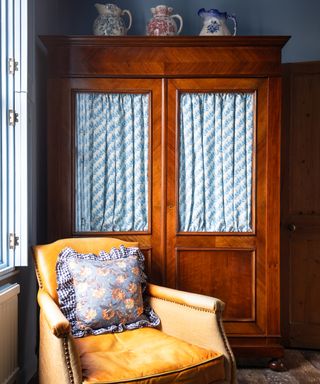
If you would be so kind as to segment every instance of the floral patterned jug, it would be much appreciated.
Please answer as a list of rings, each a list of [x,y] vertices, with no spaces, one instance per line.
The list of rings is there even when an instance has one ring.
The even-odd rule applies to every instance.
[[[147,35],[154,36],[170,36],[179,35],[182,29],[183,25],[183,20],[181,16],[177,14],[171,15],[173,8],[165,5],[159,5],[154,8],[151,8],[151,10],[153,17],[149,22],[147,26]],[[179,30],[174,19],[175,17],[180,21],[180,25]]]
[[[126,35],[132,24],[132,17],[130,11],[126,10],[122,10],[114,4],[100,4],[96,3],[95,6],[99,13],[99,15],[94,22],[93,27],[93,31],[95,35],[104,35],[113,36]],[[127,14],[129,18],[129,24],[127,28],[124,21],[121,15]]]
[[[237,23],[236,19],[234,15],[230,15],[225,12],[220,12],[216,9],[211,9],[207,11],[203,8],[198,11],[198,15],[203,18],[203,27],[199,35],[210,36],[214,36],[212,35],[218,36],[231,35],[231,34],[225,22],[229,19],[234,23],[234,29],[233,36],[235,36],[237,31]]]

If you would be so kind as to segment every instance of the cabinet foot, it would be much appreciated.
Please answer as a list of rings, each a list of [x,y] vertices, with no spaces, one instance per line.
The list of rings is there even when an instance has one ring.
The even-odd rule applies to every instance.
[[[280,358],[276,359],[274,359],[270,361],[268,365],[271,370],[274,371],[278,372],[282,372],[287,370],[285,364],[284,365],[284,360]]]

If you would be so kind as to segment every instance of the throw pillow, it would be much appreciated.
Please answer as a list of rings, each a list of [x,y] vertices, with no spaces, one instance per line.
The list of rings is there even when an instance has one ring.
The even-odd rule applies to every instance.
[[[143,270],[144,262],[144,256],[138,248],[127,248],[121,245],[119,249],[114,248],[108,253],[102,250],[98,255],[92,254],[81,254],[70,248],[65,248],[59,255],[56,267],[58,285],[57,289],[61,311],[70,322],[73,337],[81,337],[90,334],[94,335],[111,332],[121,332],[127,329],[134,329],[144,327],[156,327],[161,322],[159,318],[144,299],[144,293],[146,286],[146,277]]]

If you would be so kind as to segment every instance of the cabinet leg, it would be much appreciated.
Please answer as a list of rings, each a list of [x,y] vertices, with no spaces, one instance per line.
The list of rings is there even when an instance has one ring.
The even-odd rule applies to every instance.
[[[281,372],[286,371],[287,369],[282,358],[277,358],[279,359],[274,359],[270,361],[268,365],[269,367],[272,371]]]

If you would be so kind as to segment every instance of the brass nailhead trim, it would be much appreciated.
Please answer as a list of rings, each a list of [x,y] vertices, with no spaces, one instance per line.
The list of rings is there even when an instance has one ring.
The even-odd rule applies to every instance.
[[[223,342],[229,356],[230,363],[230,367],[231,373],[230,371],[231,383],[235,382],[234,381],[234,370],[236,369],[235,362],[233,355],[229,346],[229,344],[223,327],[221,318],[219,318],[218,321],[218,325],[220,333],[222,336]]]
[[[71,365],[70,358],[69,350],[68,345],[68,341],[67,337],[64,337],[63,340],[64,353],[67,366],[69,378],[70,384],[74,384],[74,379]]]
[[[214,310],[214,309],[212,310],[201,308],[194,306],[186,304],[179,303],[175,301],[166,299],[164,298],[150,295],[151,298],[155,298],[160,300],[172,303],[185,307],[189,308],[203,312],[211,313],[216,314],[221,313],[221,310],[218,309]]]
[[[36,275],[38,282],[40,288],[43,288],[42,279],[41,281],[40,273],[38,268],[37,261],[35,256],[34,251],[32,251],[33,259],[34,262]]]

